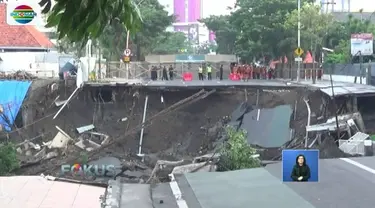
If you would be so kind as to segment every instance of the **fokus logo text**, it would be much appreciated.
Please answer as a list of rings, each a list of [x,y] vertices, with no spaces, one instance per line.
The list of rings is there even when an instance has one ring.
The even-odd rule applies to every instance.
[[[99,165],[95,164],[95,165],[84,164],[80,164],[76,163],[77,164],[69,165],[62,165],[61,167],[61,171],[62,175],[66,175],[79,176],[93,176],[97,177],[104,176],[111,177],[115,176],[115,166],[113,165]]]

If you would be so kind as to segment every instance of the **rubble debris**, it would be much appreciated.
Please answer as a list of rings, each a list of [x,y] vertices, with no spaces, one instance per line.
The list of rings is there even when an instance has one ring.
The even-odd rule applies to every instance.
[[[215,172],[217,167],[216,166],[215,164],[207,164],[206,162],[202,162],[200,163],[196,163],[179,166],[174,167],[171,173],[172,174],[182,174],[194,172]]]
[[[198,163],[210,161],[212,162],[213,161],[217,161],[219,159],[220,155],[219,153],[210,153],[208,154],[207,154],[200,156],[194,158],[193,163]]]
[[[364,142],[365,140],[369,140],[370,136],[367,134],[361,132],[357,132],[357,133],[347,140],[339,140],[339,148],[344,152],[353,155],[358,155],[358,154],[363,156],[365,154],[364,147]]]
[[[88,125],[76,128],[77,132],[80,134],[91,130],[95,129],[95,126],[93,124],[89,124],[91,125]]]
[[[57,126],[55,126],[58,131],[60,132],[66,137],[72,140],[73,140],[72,137],[71,137],[64,131],[59,127]]]
[[[35,154],[34,157],[38,158],[42,158],[46,155],[47,149],[46,147],[43,147],[40,151]]]
[[[13,72],[15,73],[10,73],[0,72],[0,79],[18,80],[30,80],[37,79],[37,77],[25,71],[20,71],[21,70],[17,71]]]
[[[71,139],[61,132],[58,132],[52,141],[51,141],[47,144],[50,149],[56,148],[61,149],[61,148],[65,148]]]
[[[168,167],[173,168],[180,165],[184,162],[184,160],[176,161],[170,161],[162,160],[158,160],[155,165],[154,169],[153,169],[149,178],[146,182],[147,183],[151,182],[151,180],[153,180],[159,170],[166,168],[166,166],[170,166]]]
[[[90,140],[86,139],[82,139],[74,144],[76,145],[76,146],[82,149],[87,151],[91,151],[100,147],[101,145],[98,144]]]

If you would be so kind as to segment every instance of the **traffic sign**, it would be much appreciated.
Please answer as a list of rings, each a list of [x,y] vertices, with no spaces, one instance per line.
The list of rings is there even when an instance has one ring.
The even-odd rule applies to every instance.
[[[131,50],[129,49],[125,49],[124,52],[125,57],[126,56],[130,56],[131,54]]]
[[[302,58],[300,57],[296,57],[295,60],[297,62],[302,62]]]
[[[295,55],[300,56],[304,53],[303,49],[299,47],[300,48],[298,48],[294,51],[295,53]]]
[[[126,63],[130,62],[130,57],[129,56],[125,56],[123,60],[124,60],[125,64]]]

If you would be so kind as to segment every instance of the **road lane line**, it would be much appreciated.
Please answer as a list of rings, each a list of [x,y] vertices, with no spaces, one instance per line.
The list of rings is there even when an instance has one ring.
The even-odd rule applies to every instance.
[[[169,174],[171,181],[169,184],[173,194],[174,194],[178,207],[179,208],[189,208],[185,200],[183,199],[181,191],[177,182],[173,174]]]
[[[373,174],[375,174],[375,169],[373,169],[360,163],[355,161],[348,158],[339,158],[339,159],[355,166],[369,172]]]

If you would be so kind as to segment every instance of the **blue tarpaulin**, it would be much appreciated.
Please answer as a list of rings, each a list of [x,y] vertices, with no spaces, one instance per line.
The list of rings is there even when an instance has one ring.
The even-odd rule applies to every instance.
[[[3,113],[0,113],[0,124],[5,130],[10,131],[13,125],[17,115],[21,107],[30,86],[32,82],[28,81],[20,81],[9,80],[5,81],[0,81],[0,108],[2,108]]]

